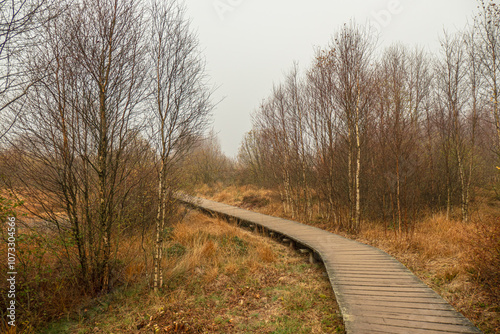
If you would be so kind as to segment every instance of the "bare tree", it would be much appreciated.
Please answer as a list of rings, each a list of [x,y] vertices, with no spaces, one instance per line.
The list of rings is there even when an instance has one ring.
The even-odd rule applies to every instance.
[[[295,217],[296,213],[293,202],[292,185],[292,171],[293,169],[291,160],[292,154],[290,128],[290,119],[286,105],[286,95],[284,85],[278,85],[273,88],[271,96],[262,103],[254,121],[254,126],[257,132],[261,134],[267,148],[265,152],[265,160],[276,182],[279,186],[279,190],[283,204],[285,214]]]
[[[319,50],[316,55],[314,66],[307,74],[307,89],[309,114],[308,119],[308,126],[315,152],[314,167],[317,172],[317,181],[315,185],[318,191],[321,195],[320,206],[322,200],[327,203],[323,210],[326,214],[326,216],[334,225],[339,226],[342,222],[342,212],[340,202],[339,176],[336,169],[336,163],[339,159],[337,155],[339,139],[338,132],[339,121],[338,119],[340,115],[338,101],[335,99],[338,82],[338,78],[335,72],[334,60],[326,50]]]
[[[149,51],[151,66],[152,91],[151,106],[152,112],[151,123],[153,131],[152,139],[159,157],[158,184],[158,201],[156,231],[156,239],[154,261],[154,290],[158,291],[163,285],[162,254],[164,231],[172,207],[173,195],[179,184],[176,180],[175,168],[195,141],[200,138],[207,125],[208,117],[213,107],[210,101],[211,90],[207,85],[204,62],[200,54],[196,36],[191,32],[189,23],[185,18],[185,8],[176,1],[172,0],[167,2],[153,1],[151,7],[151,27],[150,31],[151,45]]]
[[[345,25],[335,36],[331,48],[333,54],[336,73],[338,77],[338,88],[336,93],[341,115],[339,119],[342,124],[342,134],[346,140],[348,155],[347,159],[348,179],[348,192],[350,212],[350,228],[355,231],[360,229],[361,211],[361,195],[360,191],[362,147],[362,136],[367,123],[372,101],[371,97],[373,70],[371,62],[374,45],[374,39],[369,30],[351,23],[350,25]]]
[[[186,185],[189,185],[194,187],[203,184],[213,186],[218,183],[228,184],[233,178],[233,172],[234,168],[232,161],[227,157],[223,153],[216,134],[212,129],[208,134],[195,145],[182,164],[184,179],[188,181]]]
[[[30,64],[36,84],[29,93],[20,118],[20,125],[16,128],[17,146],[21,152],[25,152],[23,167],[19,172],[25,186],[44,208],[41,218],[55,225],[64,237],[69,229],[71,238],[77,245],[81,280],[92,291],[108,291],[112,285],[112,248],[119,240],[123,207],[120,205],[129,192],[129,177],[139,156],[131,153],[131,146],[137,144],[138,132],[137,125],[139,104],[144,97],[144,54],[140,31],[141,15],[134,1],[100,0],[98,2],[83,0],[73,3],[71,8],[57,19],[44,25],[45,39],[32,53]],[[53,194],[57,200],[53,202],[44,198]],[[68,250],[68,258],[73,258],[72,254]],[[32,178],[42,173],[42,177]]]
[[[261,186],[265,185],[270,186],[270,183],[265,180],[269,180],[266,176],[264,156],[264,146],[263,137],[261,133],[252,130],[245,134],[245,135],[238,152],[238,160],[239,166],[243,173],[246,177],[245,182],[252,183]]]
[[[296,153],[296,156],[294,165],[297,166],[295,173],[295,178],[296,188],[294,201],[298,217],[306,220],[311,219],[311,214],[312,202],[308,174],[310,166],[309,162],[311,154],[309,148],[309,138],[307,130],[307,122],[308,114],[305,91],[305,83],[300,79],[298,64],[295,63],[291,71],[287,76],[285,86],[286,100],[286,108],[289,114],[291,120],[288,131],[291,139],[292,151]]]
[[[0,112],[4,124],[0,134],[0,139],[4,137],[9,130],[13,125],[17,116],[15,113],[9,116],[5,115],[8,109],[14,103],[24,96],[33,83],[29,81],[23,61],[22,53],[32,45],[32,40],[28,35],[36,29],[55,12],[49,12],[50,0],[0,0]]]
[[[141,61],[143,49],[141,38],[141,15],[134,0],[121,1],[115,0],[100,0],[96,2],[84,2],[80,8],[71,19],[75,28],[71,37],[74,42],[72,50],[85,71],[94,89],[91,93],[93,104],[84,115],[83,120],[90,129],[92,142],[96,148],[95,160],[90,163],[98,177],[98,213],[103,251],[101,263],[102,267],[103,289],[109,289],[112,229],[114,225],[116,188],[123,175],[121,168],[122,155],[131,138],[133,122],[132,116],[142,98],[142,66]]]
[[[481,64],[478,52],[479,47],[476,38],[476,33],[473,28],[470,32],[464,34],[467,59],[467,80],[470,94],[468,103],[469,113],[466,119],[467,124],[466,129],[467,137],[470,139],[466,145],[469,148],[466,151],[468,163],[460,173],[460,179],[462,187],[461,205],[462,209],[462,220],[466,223],[469,219],[471,193],[471,188],[475,170],[476,160],[476,147],[480,124],[480,116],[483,105],[480,95],[481,90],[483,86],[483,80],[481,74]]]
[[[393,220],[397,226],[397,230],[401,233],[403,227],[408,225],[404,218],[408,216],[409,193],[414,193],[418,187],[417,183],[409,185],[413,179],[418,168],[418,146],[420,134],[420,123],[423,101],[428,93],[429,83],[428,70],[425,64],[423,52],[418,50],[410,53],[406,48],[400,45],[395,45],[385,50],[380,67],[378,82],[379,98],[377,118],[380,151],[382,155],[381,162],[384,166],[380,172],[384,172],[391,204]]]
[[[299,77],[298,68],[296,64],[286,78],[286,83],[275,86],[270,97],[264,101],[255,117],[254,126],[262,143],[259,152],[262,156],[263,163],[267,166],[265,170],[269,171],[279,188],[285,213],[293,218],[302,218],[307,219],[311,212],[311,199],[308,178],[310,165],[309,160],[310,153],[308,148],[307,117],[306,104],[304,100],[304,86]]]
[[[338,178],[339,172],[334,170],[334,151],[341,146],[339,138],[344,139],[347,154],[346,160],[349,215],[348,227],[354,231],[360,229],[361,207],[361,166],[363,138],[370,114],[372,69],[370,64],[373,45],[369,31],[352,24],[343,27],[328,50],[318,56],[316,67],[310,72],[308,81],[300,80],[296,65],[287,77],[285,83],[274,87],[271,97],[265,100],[257,114],[254,125],[255,130],[265,137],[270,153],[267,157],[276,166],[273,170],[275,177],[279,182],[285,212],[293,217],[303,215],[306,219],[311,213],[312,197],[309,187],[311,170],[326,162],[329,178],[328,196],[334,212],[334,180]],[[311,152],[311,142],[322,152]],[[310,163],[316,155],[321,163]]]
[[[496,154],[500,157],[500,112],[499,108],[500,90],[500,6],[492,0],[479,0],[482,11],[478,16],[475,23],[476,37],[481,41],[480,48],[478,48],[479,60],[482,66],[482,74],[484,75],[486,87],[485,94],[485,98],[491,111],[496,131]]]
[[[479,63],[475,51],[476,46],[473,35],[465,36],[461,34],[452,37],[446,35],[442,42],[443,58],[438,64],[436,71],[437,77],[437,109],[443,148],[444,158],[448,183],[447,194],[447,215],[450,215],[455,178],[456,173],[460,192],[460,202],[463,222],[468,220],[471,181],[474,161],[474,147],[478,118],[478,92],[480,87],[479,76]]]

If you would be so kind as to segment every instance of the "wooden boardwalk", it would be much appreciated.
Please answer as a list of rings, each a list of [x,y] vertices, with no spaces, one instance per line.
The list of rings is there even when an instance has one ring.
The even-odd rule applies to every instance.
[[[192,199],[182,198],[182,202],[207,212],[217,214],[236,221],[240,224],[283,238],[292,243],[299,249],[309,249],[315,257],[322,260],[326,269],[345,323],[346,333],[388,333],[482,333],[471,322],[459,313],[449,304],[408,270],[405,266],[386,253],[378,249],[331,233],[317,228],[292,221],[265,215],[223,204],[199,198]]]

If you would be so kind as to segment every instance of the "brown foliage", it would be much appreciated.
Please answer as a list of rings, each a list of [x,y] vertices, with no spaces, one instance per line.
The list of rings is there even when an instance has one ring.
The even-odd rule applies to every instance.
[[[471,268],[471,275],[484,289],[488,291],[492,302],[500,306],[500,217],[491,217],[491,218],[479,221],[475,225],[475,229],[471,235],[469,242],[472,251],[468,255],[468,261]]]

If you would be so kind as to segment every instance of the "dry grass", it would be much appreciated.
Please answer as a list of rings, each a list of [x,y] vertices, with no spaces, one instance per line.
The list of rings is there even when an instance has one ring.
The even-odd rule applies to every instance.
[[[23,217],[17,220],[18,228],[16,242],[16,267],[17,271],[16,282],[16,325],[18,332],[27,333],[37,333],[50,322],[65,318],[78,311],[78,305],[90,302],[92,298],[85,294],[76,277],[78,273],[78,263],[75,257],[68,259],[67,254],[77,254],[77,249],[68,239],[64,239],[58,234],[44,227],[30,226],[22,223]],[[135,284],[144,280],[151,267],[150,261],[145,261],[141,235],[128,235],[122,237],[116,255],[118,260],[114,260],[113,283],[115,287],[128,286]],[[3,315],[0,324],[0,332],[6,331],[7,326],[2,320],[6,319]],[[7,248],[3,247],[0,250],[0,256],[5,259]],[[5,262],[0,268],[4,272],[8,272]],[[6,229],[1,229],[3,241],[6,236]],[[147,243],[147,238],[143,241]]]
[[[444,214],[435,214],[417,223],[410,234],[399,235],[392,231],[385,231],[381,224],[365,222],[362,232],[357,235],[343,235],[385,250],[399,260],[463,314],[470,319],[485,333],[500,333],[500,204],[490,196],[476,203],[476,210],[470,222],[466,224],[456,220],[448,220]],[[243,207],[243,196],[258,196],[271,200],[270,205],[250,209],[263,213],[284,217],[279,197],[270,190],[261,190],[251,186],[246,186],[241,188],[231,187],[224,189],[212,189],[210,198]],[[334,227],[319,220],[315,222],[304,222],[338,233]],[[205,188],[201,195],[210,195],[210,191]]]
[[[261,243],[258,237],[245,234],[245,232],[236,227],[214,219],[210,219],[202,215],[198,215],[188,219],[183,223],[176,224],[173,228],[170,245],[167,250],[167,254],[173,254],[167,259],[165,280],[169,282],[175,282],[178,277],[200,278],[207,282],[217,276],[219,270],[223,272],[225,266],[241,267],[242,263],[238,263],[239,255],[247,255],[249,259],[257,259],[260,263],[264,254],[261,249],[269,248],[269,246]],[[179,249],[181,254],[176,253],[174,249]]]
[[[241,207],[246,209],[253,210],[266,214],[277,216],[283,216],[284,214],[282,205],[280,202],[279,194],[276,194],[273,190],[259,188],[253,185],[235,186],[225,186],[219,183],[211,187],[203,184],[197,191],[198,195],[205,198],[224,203]]]
[[[164,276],[166,289],[158,295],[151,292],[148,281],[117,290],[115,293],[94,300],[66,319],[53,325],[46,333],[168,333],[174,332],[191,333],[329,333],[343,332],[342,321],[328,280],[324,275],[324,270],[321,266],[307,264],[306,259],[282,245],[219,220],[210,218],[198,213],[190,212],[181,223],[174,225],[170,230],[165,253],[165,271]],[[141,268],[137,262],[123,271],[131,280]]]
[[[43,236],[32,231],[25,231],[21,228],[17,237],[16,246],[16,326],[23,333],[33,333],[47,321],[58,318],[62,314],[72,308],[75,302],[79,304],[84,298],[78,288],[75,288],[75,283],[70,277],[70,272],[65,268],[61,259],[63,250],[52,243]],[[0,256],[6,258],[7,247],[1,247]],[[8,272],[5,262],[0,268],[3,273]],[[6,330],[6,324],[1,322],[0,326],[1,331]],[[5,240],[5,230],[2,230],[2,240]],[[2,321],[6,318],[1,310]],[[2,298],[7,297],[2,294]]]

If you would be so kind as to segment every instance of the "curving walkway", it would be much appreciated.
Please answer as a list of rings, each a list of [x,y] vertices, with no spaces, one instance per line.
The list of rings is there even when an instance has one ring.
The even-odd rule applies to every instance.
[[[292,221],[261,214],[204,199],[183,197],[178,199],[184,203],[210,213],[220,215],[272,235],[280,235],[298,248],[312,251],[311,255],[321,259],[325,266],[343,316],[347,333],[405,333],[482,333],[471,322],[459,313],[449,304],[408,270],[405,266],[386,253],[378,249],[331,233],[317,228]]]

